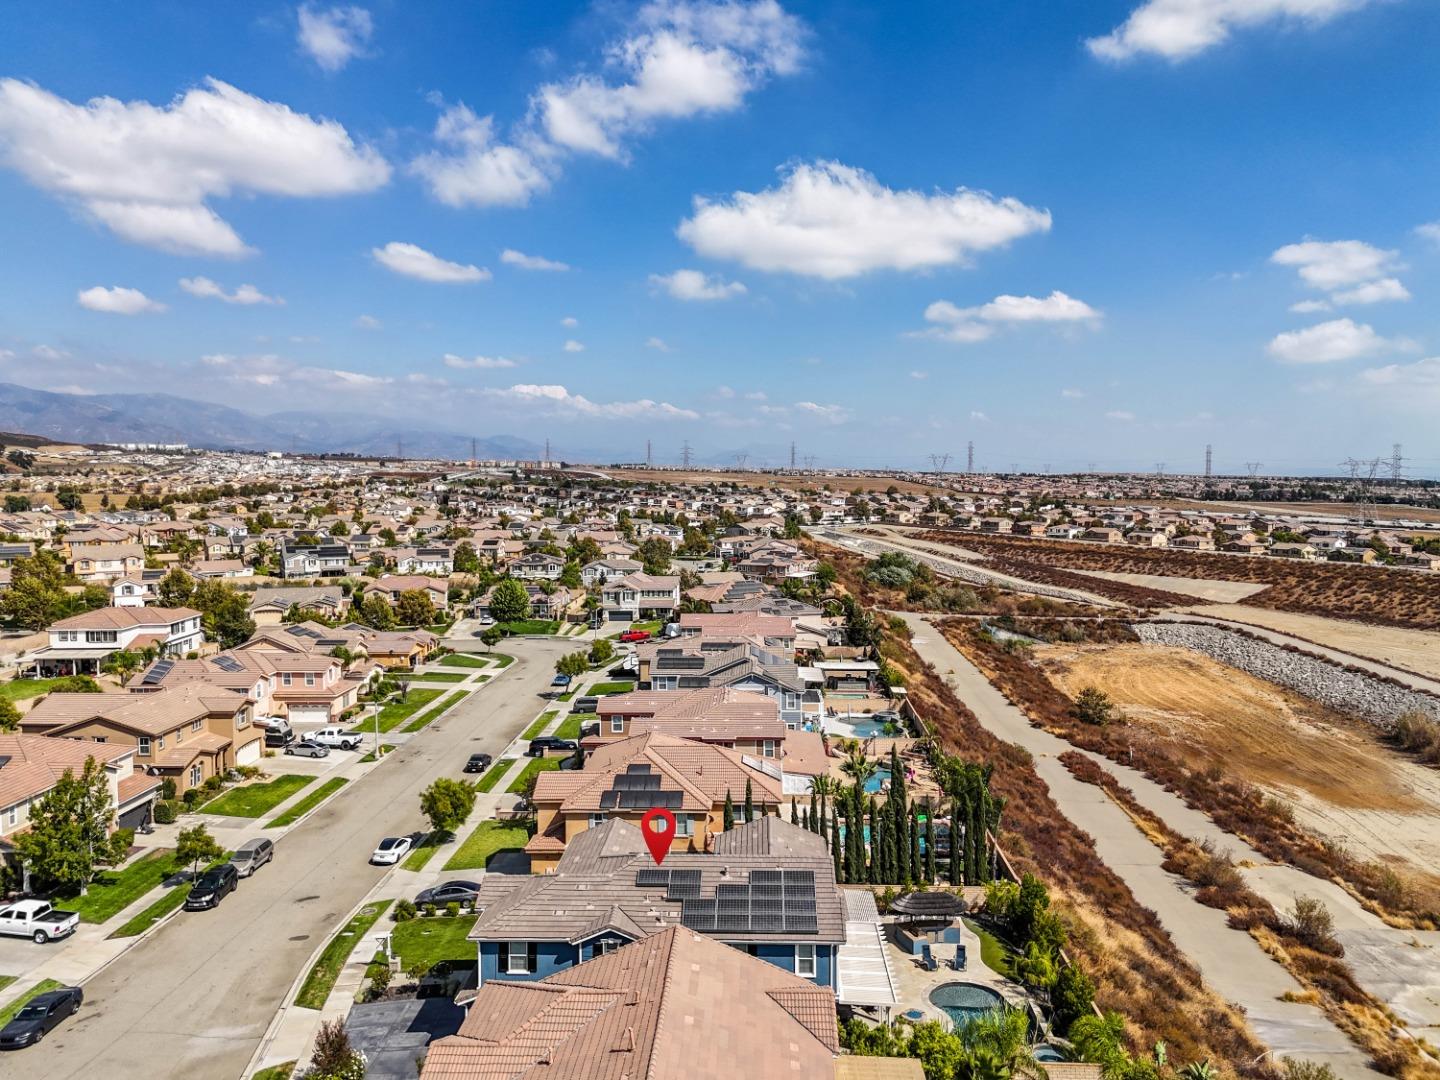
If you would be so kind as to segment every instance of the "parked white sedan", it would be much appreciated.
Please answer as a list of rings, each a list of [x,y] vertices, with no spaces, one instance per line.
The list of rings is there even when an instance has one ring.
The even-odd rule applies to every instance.
[[[307,739],[333,749],[354,750],[362,743],[362,736],[351,732],[340,726],[329,726],[308,734]]]
[[[372,854],[370,862],[376,865],[393,865],[399,862],[411,849],[413,845],[413,839],[407,835],[400,837],[387,837],[383,839]]]

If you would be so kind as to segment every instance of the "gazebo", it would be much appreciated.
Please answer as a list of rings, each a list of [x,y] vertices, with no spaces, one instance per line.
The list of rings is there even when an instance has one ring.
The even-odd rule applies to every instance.
[[[964,901],[959,895],[944,891],[909,892],[889,904],[889,913],[898,917],[897,921],[908,923],[931,923],[948,924],[965,912],[966,908]]]

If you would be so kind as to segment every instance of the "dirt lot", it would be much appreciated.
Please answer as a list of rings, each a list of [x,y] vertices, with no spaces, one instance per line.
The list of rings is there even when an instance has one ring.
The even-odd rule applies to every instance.
[[[1267,585],[1219,580],[1194,579],[1160,575],[1084,570],[1079,569],[1078,573],[1133,585],[1176,593],[1224,604],[1232,604],[1264,590]]]
[[[1298,822],[1341,842],[1358,855],[1381,860],[1413,874],[1433,874],[1440,865],[1440,771],[1417,764],[1381,744],[1368,729],[1299,696],[1184,649],[1140,644],[1101,646],[1040,646],[1034,655],[1053,682],[1071,698],[1085,686],[1097,686],[1111,696],[1137,731],[1136,747],[1153,740],[1263,788],[1293,805]]]

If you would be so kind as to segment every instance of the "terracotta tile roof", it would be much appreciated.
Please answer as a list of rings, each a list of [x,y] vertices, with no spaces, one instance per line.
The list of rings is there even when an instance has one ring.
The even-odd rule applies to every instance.
[[[620,715],[653,717],[657,719],[774,721],[778,719],[779,707],[775,700],[767,695],[738,690],[728,686],[681,691],[636,691],[602,697],[596,710],[600,716]]]
[[[142,773],[136,773],[119,781],[117,785],[117,795],[119,804],[123,805],[136,799],[149,792],[157,790],[163,786],[163,779],[149,776]]]
[[[420,1080],[638,1080],[642,1077],[732,1080],[739,1066],[756,1077],[830,1078],[838,1042],[833,995],[766,962],[682,928],[673,928],[535,983],[487,982],[477,993],[459,1033],[430,1044]],[[820,1018],[828,1008],[828,1027]]]
[[[732,635],[784,638],[796,636],[792,618],[744,612],[731,614],[703,613],[682,613],[680,617],[682,636],[688,631],[698,630],[703,634],[715,636]]]
[[[925,1074],[919,1058],[896,1058],[864,1057],[848,1055],[836,1058],[834,1076],[836,1080],[925,1080]]]
[[[199,618],[200,612],[187,608],[146,607],[102,607],[54,622],[50,625],[49,630],[76,629],[125,629],[142,626],[159,626],[168,635],[169,624],[186,619]]]
[[[212,714],[231,715],[243,707],[245,700],[232,692],[194,683],[143,693],[117,694],[86,694],[52,693],[21,719],[24,730],[62,731],[70,726],[99,718],[139,734],[159,735]]]
[[[79,774],[87,759],[92,757],[104,765],[117,762],[134,753],[134,747],[67,739],[54,739],[41,735],[17,734],[0,734],[0,758],[8,758],[0,768],[0,807],[12,806],[26,799],[38,797],[51,789],[67,769]]]
[[[185,741],[164,751],[156,753],[152,760],[154,765],[167,768],[183,767],[202,754],[220,752],[230,745],[231,740],[224,736],[214,733],[201,733],[185,739]]]

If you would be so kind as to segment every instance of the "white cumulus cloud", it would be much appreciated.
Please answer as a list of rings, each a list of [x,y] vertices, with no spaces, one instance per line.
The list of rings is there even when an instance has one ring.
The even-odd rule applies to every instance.
[[[1186,60],[1228,40],[1233,32],[1268,24],[1319,26],[1342,14],[1362,8],[1373,0],[1145,0],[1112,33],[1087,40],[1088,49],[1099,58],[1121,62],[1146,53],[1175,61]]]
[[[793,407],[797,411],[809,414],[824,422],[832,424],[842,424],[851,419],[852,414],[850,410],[838,404],[822,404],[807,400],[796,402]]]
[[[479,117],[462,102],[445,108],[436,124],[434,139],[440,148],[422,155],[410,163],[410,171],[424,180],[435,198],[449,206],[525,206],[534,194],[547,189],[551,182],[545,158],[537,157],[530,149],[495,141],[493,117]]]
[[[568,353],[576,353],[584,351],[585,347],[583,343],[573,339],[564,341],[563,350]]]
[[[454,354],[444,354],[443,363],[447,366],[454,369],[500,369],[513,368],[517,365],[515,361],[504,357],[491,357],[480,355],[471,358],[467,358]]]
[[[1302,330],[1280,333],[1269,343],[1268,352],[1282,363],[1295,364],[1329,363],[1350,360],[1411,347],[1409,343],[1400,339],[1389,339],[1380,335],[1368,324],[1358,324],[1347,317],[1324,322]]]
[[[1331,302],[1321,299],[1308,299],[1291,304],[1288,310],[1293,313],[1302,314],[1310,314],[1331,311],[1332,307]]]
[[[1406,301],[1412,298],[1407,288],[1396,278],[1386,277],[1359,285],[1352,289],[1342,291],[1332,294],[1333,300],[1339,304],[1368,304],[1393,301]]]
[[[357,6],[338,6],[323,8],[307,3],[301,5],[297,17],[297,39],[300,46],[323,70],[333,73],[343,68],[353,59],[363,55],[373,33],[373,21],[369,11]]]
[[[679,269],[668,275],[651,274],[648,280],[653,288],[666,292],[673,298],[686,301],[712,301],[729,299],[747,293],[747,287],[739,282],[727,282],[718,276],[709,276],[700,271],[691,269]]]
[[[974,254],[1004,246],[1022,236],[1050,229],[1051,214],[1014,200],[964,188],[930,193],[891,189],[863,170],[830,160],[788,167],[777,187],[754,193],[739,191],[724,199],[695,198],[693,216],[681,222],[677,234],[694,249],[707,257],[730,259],[763,271],[782,271],[837,281],[883,269],[913,271],[967,263]]]
[[[671,351],[671,346],[661,338],[652,336],[646,340],[646,347],[650,348],[663,353],[667,353]]]
[[[282,298],[265,294],[252,284],[241,284],[233,292],[227,293],[222,286],[207,277],[199,276],[191,278],[183,278],[178,281],[181,289],[194,296],[202,298],[217,299],[230,304],[247,305],[284,305]]]
[[[416,245],[402,242],[391,242],[380,248],[374,248],[371,253],[378,263],[398,274],[425,281],[437,283],[471,283],[489,280],[492,276],[489,270],[472,265],[448,261]]]
[[[251,251],[234,229],[209,207],[208,199],[250,194],[296,197],[323,197],[371,191],[389,182],[390,167],[374,148],[356,144],[341,123],[292,111],[287,105],[258,98],[212,77],[163,106],[101,97],[77,105],[31,83],[0,78],[0,161],[38,188],[73,203],[125,240],[173,253],[236,257]]]
[[[1359,240],[1321,241],[1308,238],[1301,242],[1282,246],[1271,255],[1271,261],[1278,265],[1296,267],[1303,282],[1315,288],[1328,291],[1355,285],[1381,278],[1397,266],[1397,252],[1383,249]]]
[[[924,318],[934,325],[923,330],[911,332],[909,336],[930,338],[963,344],[974,343],[988,339],[997,325],[1038,323],[1047,324],[1098,324],[1103,317],[1102,313],[1084,302],[1055,289],[1048,297],[1002,295],[980,306],[962,308],[948,301],[936,301],[926,307]]]
[[[562,385],[518,384],[505,389],[495,389],[484,391],[490,396],[515,403],[535,407],[544,412],[555,415],[599,419],[634,419],[689,420],[699,419],[699,413],[667,403],[646,399],[605,403],[595,402],[581,395],[573,394]]]
[[[150,298],[139,290],[120,286],[112,287],[95,286],[78,292],[77,301],[81,306],[93,311],[130,316],[143,313],[158,313],[166,310],[166,305]]]
[[[381,320],[369,314],[362,314],[355,319],[355,326],[360,329],[372,331],[378,330],[382,328],[383,324]]]
[[[505,249],[501,255],[501,262],[507,265],[512,265],[526,270],[556,272],[568,271],[572,268],[564,262],[555,261],[534,255],[528,255],[513,249]]]

